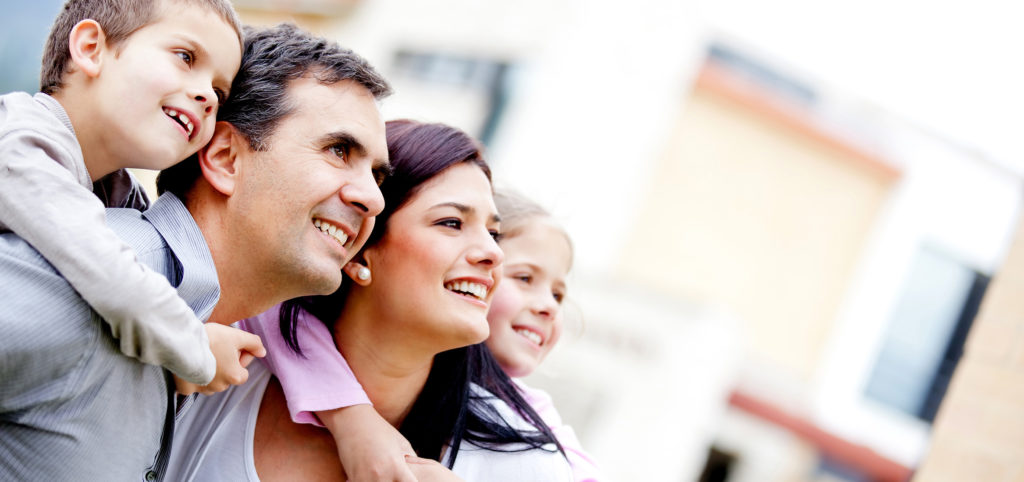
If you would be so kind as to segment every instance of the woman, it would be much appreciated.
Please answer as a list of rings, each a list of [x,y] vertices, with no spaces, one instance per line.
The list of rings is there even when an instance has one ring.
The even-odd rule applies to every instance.
[[[476,143],[462,132],[446,126],[394,120],[386,125],[393,173],[381,186],[386,206],[363,250],[344,269],[350,278],[335,295],[298,300],[282,307],[281,328],[297,350],[305,340],[295,338],[295,323],[301,310],[308,311],[331,328],[334,340],[378,412],[406,436],[420,456],[440,461],[466,480],[572,480],[568,464],[549,429],[524,400],[481,342],[488,336],[487,310],[501,272],[502,254],[495,241],[500,226],[491,191],[490,174]],[[250,369],[250,383],[221,395],[199,399],[178,424],[170,480],[279,480],[341,479],[343,473],[330,436],[324,429],[291,423],[280,388],[258,361]]]

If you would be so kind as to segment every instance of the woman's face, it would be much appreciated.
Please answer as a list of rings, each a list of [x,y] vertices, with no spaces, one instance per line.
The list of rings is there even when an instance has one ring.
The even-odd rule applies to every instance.
[[[500,279],[503,255],[494,239],[499,223],[489,181],[478,166],[465,162],[451,166],[420,186],[420,190],[390,217],[385,233],[381,240],[364,251],[363,258],[372,272],[372,281],[365,289],[376,309],[378,323],[387,323],[389,332],[435,353],[480,342],[487,338],[489,330],[486,317],[495,286]]]
[[[514,235],[502,240],[501,245],[505,255],[504,279],[497,289],[488,317],[491,331],[487,344],[502,368],[512,377],[528,376],[540,364],[557,342],[562,333],[561,303],[566,291],[565,279],[570,268],[571,248],[563,232],[542,220],[526,220],[525,226]]]

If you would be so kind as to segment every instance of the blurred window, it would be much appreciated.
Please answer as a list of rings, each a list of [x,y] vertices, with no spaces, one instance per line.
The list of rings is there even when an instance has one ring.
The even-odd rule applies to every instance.
[[[462,128],[485,144],[489,144],[505,111],[509,99],[512,70],[510,63],[500,60],[454,55],[442,53],[401,50],[395,54],[393,77],[400,96],[411,92],[414,98],[405,100],[409,105],[402,106],[415,114],[428,113],[436,120],[450,123]],[[448,115],[448,111],[458,111]]]
[[[877,358],[866,388],[867,397],[906,414],[931,422],[934,417],[962,351],[967,332],[977,312],[979,303],[988,283],[988,277],[937,251],[925,248],[918,251],[883,340],[882,348]]]

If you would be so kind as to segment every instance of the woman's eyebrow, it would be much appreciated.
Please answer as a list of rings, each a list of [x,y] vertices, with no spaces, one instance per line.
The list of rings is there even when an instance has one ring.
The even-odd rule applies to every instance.
[[[461,203],[455,202],[442,202],[435,205],[431,207],[432,209],[436,208],[445,207],[452,207],[456,209],[462,213],[462,214],[467,215],[474,213],[477,210],[473,207]],[[501,219],[498,214],[493,214],[490,219],[490,221],[496,223],[500,223]]]

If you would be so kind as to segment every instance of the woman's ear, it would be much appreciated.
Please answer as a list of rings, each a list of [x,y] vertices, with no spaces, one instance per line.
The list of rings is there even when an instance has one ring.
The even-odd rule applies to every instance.
[[[108,50],[103,29],[95,20],[86,19],[77,23],[69,33],[69,48],[72,65],[83,72],[89,77],[93,78],[99,75],[102,65],[103,57]]]
[[[354,260],[344,265],[343,270],[355,283],[365,287],[369,285],[372,281],[372,273],[369,267],[361,260]]]
[[[238,157],[242,149],[250,149],[248,143],[229,122],[220,121],[215,124],[213,136],[207,145],[200,149],[197,154],[200,168],[205,179],[215,190],[226,196],[233,195],[238,179],[239,167]]]

